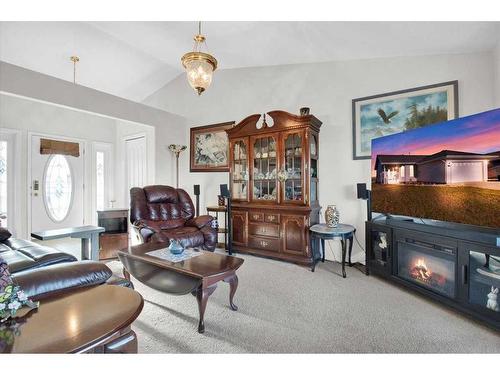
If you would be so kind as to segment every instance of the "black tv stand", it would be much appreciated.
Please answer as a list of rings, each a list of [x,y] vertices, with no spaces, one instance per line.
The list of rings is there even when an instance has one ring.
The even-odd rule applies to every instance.
[[[376,275],[440,302],[485,323],[500,332],[500,308],[488,296],[492,288],[500,288],[500,247],[496,245],[500,235],[500,230],[475,226],[440,222],[404,217],[389,216],[383,218],[379,217],[366,223],[366,273]]]

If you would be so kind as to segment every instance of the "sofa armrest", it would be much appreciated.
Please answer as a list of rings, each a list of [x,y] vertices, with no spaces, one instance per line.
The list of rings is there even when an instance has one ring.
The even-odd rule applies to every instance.
[[[161,229],[159,225],[158,225],[153,221],[140,219],[142,220],[136,220],[133,224],[134,229],[136,230],[143,242],[148,242],[151,236],[155,234],[156,233],[160,233]]]
[[[203,215],[196,217],[186,222],[185,226],[195,227],[199,229],[200,229],[208,225],[210,225],[214,218],[212,216],[208,215]]]
[[[13,281],[19,285],[28,297],[34,300],[39,300],[47,298],[57,294],[64,293],[74,289],[102,284],[106,282],[112,275],[112,271],[104,264],[94,261],[81,261],[68,263],[58,264],[36,269],[19,272],[11,276]]]

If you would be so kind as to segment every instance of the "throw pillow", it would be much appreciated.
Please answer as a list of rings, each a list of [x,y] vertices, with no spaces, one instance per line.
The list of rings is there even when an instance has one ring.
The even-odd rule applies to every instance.
[[[4,242],[5,241],[11,237],[11,234],[6,228],[0,227],[0,242]]]
[[[3,260],[1,256],[0,257],[0,295],[4,291],[7,286],[12,284],[12,280],[10,274],[7,263]]]

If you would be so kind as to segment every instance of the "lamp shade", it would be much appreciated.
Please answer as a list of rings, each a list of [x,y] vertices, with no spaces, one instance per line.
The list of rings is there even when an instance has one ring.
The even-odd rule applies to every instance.
[[[209,87],[212,81],[213,73],[217,66],[217,60],[209,54],[201,52],[189,52],[182,57],[182,63],[186,71],[188,82],[193,89],[200,95]]]

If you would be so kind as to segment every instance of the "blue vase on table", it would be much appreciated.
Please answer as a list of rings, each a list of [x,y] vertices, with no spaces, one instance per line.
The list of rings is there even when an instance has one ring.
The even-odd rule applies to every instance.
[[[174,239],[170,239],[170,244],[168,247],[169,251],[173,254],[176,255],[181,254],[184,250],[184,248],[180,242],[180,241]]]

